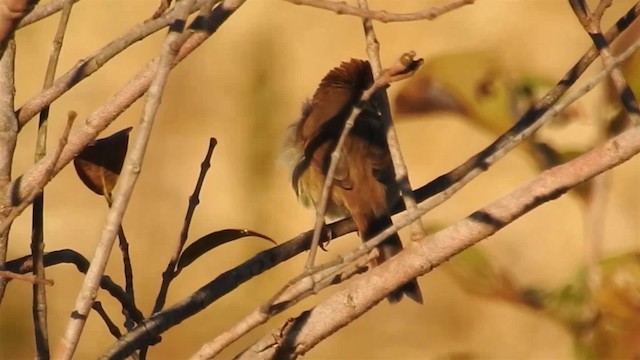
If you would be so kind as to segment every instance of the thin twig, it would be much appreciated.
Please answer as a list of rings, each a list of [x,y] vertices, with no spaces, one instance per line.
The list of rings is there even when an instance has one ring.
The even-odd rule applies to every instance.
[[[117,325],[113,322],[104,309],[100,301],[95,301],[92,306],[92,309],[98,313],[103,320],[109,331],[117,340],[119,338],[123,335]]]
[[[67,0],[51,0],[44,4],[39,5],[19,22],[17,29],[27,26],[54,14],[62,10],[63,7]],[[81,0],[71,0],[75,3]]]
[[[46,359],[50,358],[47,324],[47,312],[46,289],[42,283],[36,283],[33,287],[33,302],[32,309],[37,355],[37,359]],[[33,275],[43,280],[46,276],[43,262],[44,246],[44,189],[34,200],[32,212],[32,225],[31,248],[32,257],[34,262]],[[54,37],[51,51],[44,80],[43,89],[50,87],[53,82],[73,3],[73,0],[67,0],[64,5],[56,33]],[[40,161],[46,154],[47,132],[49,113],[48,105],[41,111],[39,119],[34,162]]]
[[[74,111],[69,112],[66,126],[59,140],[59,143],[55,151],[52,155],[45,157],[40,163],[44,163],[43,176],[38,181],[21,203],[16,206],[12,207],[0,227],[0,234],[7,230],[13,222],[28,206],[32,204],[35,199],[45,186],[52,178],[54,175],[54,169],[63,151],[65,150],[73,123],[77,115]]]
[[[143,314],[135,306],[127,295],[124,289],[117,284],[108,276],[103,276],[100,282],[100,287],[105,290],[121,304],[123,314],[128,317],[130,316],[135,322],[140,323],[143,319]],[[60,264],[73,264],[80,273],[86,274],[89,268],[90,263],[82,254],[70,249],[51,251],[44,255],[44,266],[48,267]],[[32,271],[33,263],[31,256],[24,257],[12,260],[6,263],[7,269],[15,273],[25,274]]]
[[[213,340],[202,345],[198,352],[191,357],[192,360],[201,359],[209,359],[215,357],[223,350],[240,338],[252,330],[265,323],[274,316],[293,306],[301,301],[305,298],[325,288],[342,282],[358,274],[364,273],[368,268],[366,265],[355,265],[345,272],[335,275],[337,271],[337,267],[328,268],[313,275],[306,276],[302,278],[297,277],[294,286],[285,287],[277,294],[275,298],[268,301],[267,304],[278,304],[272,306],[266,312],[264,305],[258,307],[244,318],[239,321],[228,330],[220,334]]]
[[[455,0],[448,4],[440,7],[430,7],[420,11],[403,14],[390,13],[383,10],[379,11],[367,10],[351,6],[344,2],[339,2],[327,0],[285,0],[291,3],[298,5],[303,5],[328,10],[340,15],[350,15],[368,19],[376,20],[384,23],[391,22],[402,22],[422,20],[432,20],[444,14],[466,5],[472,4],[476,0]]]
[[[106,312],[102,305],[100,301],[95,301],[92,306],[92,309],[97,312],[100,317],[102,318],[110,333],[117,339],[121,337],[122,335],[118,326],[114,323]],[[135,353],[131,355],[131,358],[135,360],[140,359]]]
[[[163,309],[168,291],[169,286],[171,282],[176,276],[176,272],[175,268],[185,243],[188,238],[188,234],[192,218],[199,203],[199,195],[207,173],[211,165],[211,158],[217,142],[215,138],[210,138],[208,150],[201,164],[200,171],[193,193],[189,198],[187,210],[180,235],[173,255],[164,272],[161,286],[152,313],[153,314]]]
[[[382,114],[382,120],[386,133],[387,144],[390,152],[395,174],[395,179],[400,188],[403,201],[409,213],[415,213],[417,207],[409,177],[408,170],[402,154],[397,134],[392,118],[388,96],[386,89],[382,89],[375,95],[378,99],[377,103]],[[372,20],[366,18],[362,19],[366,42],[366,49],[373,73],[375,79],[379,76],[382,70],[380,58],[380,46],[375,33]],[[411,240],[422,239],[426,234],[421,218],[412,224],[411,229]],[[358,0],[359,7],[364,10],[368,10],[368,0]]]
[[[43,109],[83,80],[94,73],[114,57],[133,44],[162,29],[170,24],[175,14],[175,9],[156,19],[151,20],[147,20],[131,28],[127,32],[92,54],[79,61],[75,66],[57,79],[53,85],[35,96],[22,105],[17,112],[21,129],[32,118]],[[213,0],[197,0],[196,4],[189,9],[190,14],[196,11],[204,4],[211,2]],[[154,68],[157,64],[152,65]]]
[[[133,278],[134,280],[132,265],[129,250],[129,244],[126,237],[123,226],[121,224],[118,228],[118,233],[119,247],[121,251],[122,255],[124,276],[125,278],[125,290],[135,307],[135,296]],[[128,332],[136,325],[136,322],[128,316],[126,315],[124,325]]]
[[[600,262],[604,240],[604,227],[606,215],[606,207],[608,198],[610,174],[605,173],[593,178],[589,184],[589,192],[583,215],[584,229],[584,234],[583,234],[586,251],[587,284],[591,293],[594,294],[600,289],[601,279],[601,273]]]
[[[10,207],[12,203],[10,194],[7,190],[10,186],[12,176],[11,172],[18,131],[18,122],[14,112],[14,105],[15,89],[14,85],[15,57],[16,50],[15,43],[12,39],[9,43],[0,60],[0,192],[0,229],[0,267],[4,266],[7,255],[10,223],[7,217],[10,213]],[[4,295],[7,282],[3,279],[0,279],[0,304]]]
[[[189,199],[188,206],[183,225],[174,253],[162,275],[162,281],[152,312],[154,314],[162,310],[164,307],[170,284],[177,275],[176,266],[182,252],[185,243],[188,238],[188,234],[192,218],[199,203],[199,195],[207,173],[211,165],[211,158],[217,142],[215,138],[210,138],[208,150],[203,160],[198,178],[193,192]],[[140,351],[140,357],[145,360],[148,349],[145,345]]]
[[[62,359],[71,359],[79,341],[87,316],[96,297],[100,281],[106,267],[113,244],[139,175],[156,114],[158,110],[168,76],[173,64],[182,44],[186,39],[182,35],[189,12],[196,0],[183,0],[176,5],[175,16],[171,29],[164,42],[155,76],[147,92],[148,96],[138,130],[138,136],[135,141],[129,155],[123,172],[119,178],[119,186],[113,197],[113,205],[110,209],[105,227],[89,269],[77,298],[74,313],[80,315],[71,318],[68,324],[56,357]]]
[[[129,251],[129,244],[122,224],[119,225],[117,238],[118,236],[119,247],[121,251],[123,263],[123,269],[125,281],[125,290],[132,303],[137,307],[135,304],[134,277],[131,259]],[[124,325],[126,330],[129,331],[133,329],[137,323],[127,314],[125,314],[125,318]],[[113,202],[111,193],[105,188],[103,191],[104,197],[110,209],[113,203]]]
[[[316,209],[316,219],[312,243],[305,267],[305,271],[309,271],[313,268],[318,246],[320,243],[320,237],[324,223],[324,218],[334,176],[341,153],[343,145],[356,119],[361,113],[363,104],[370,100],[378,90],[387,86],[393,81],[405,78],[413,74],[422,62],[413,60],[415,53],[406,53],[394,64],[382,74],[375,79],[374,83],[370,88],[363,92],[359,101],[353,108],[343,128],[339,139],[331,154],[329,167],[325,176],[321,199]]]
[[[613,0],[601,0],[595,12],[591,13],[588,5],[585,0],[569,0],[570,4],[579,21],[592,40],[599,53],[604,66],[610,66],[615,60],[608,41],[602,33],[601,26],[601,20],[605,11],[611,4]],[[613,82],[614,86],[620,97],[623,106],[629,115],[635,125],[640,125],[640,109],[636,98],[624,77],[623,72],[619,69],[615,69],[610,76]]]
[[[0,270],[0,278],[7,279],[15,279],[28,282],[32,284],[39,284],[51,286],[54,284],[54,281],[49,279],[43,278],[39,278],[34,275],[30,274],[22,274],[4,270]]]

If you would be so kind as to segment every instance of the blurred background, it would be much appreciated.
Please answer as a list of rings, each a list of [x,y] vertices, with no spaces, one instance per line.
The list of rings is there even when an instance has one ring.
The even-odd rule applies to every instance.
[[[281,243],[312,227],[315,213],[298,204],[289,182],[289,172],[279,158],[286,127],[299,117],[301,105],[329,69],[350,58],[366,58],[361,20],[275,0],[249,0],[218,32],[171,73],[139,180],[123,223],[129,239],[139,308],[148,316],[156,296],[163,271],[173,251],[210,136],[219,140],[191,229],[191,241],[213,231],[228,228],[247,228],[267,235]],[[392,307],[386,301],[309,352],[307,358],[415,359],[484,358],[571,359],[574,355],[571,335],[559,323],[528,309],[470,294],[445,268],[439,268],[419,279],[426,301],[422,307],[406,300]],[[487,52],[493,55],[499,70],[510,75],[525,74],[557,81],[592,44],[566,2],[535,0],[483,0],[430,22],[375,24],[381,47],[382,62],[388,65],[404,52],[412,49],[427,62],[453,54]],[[586,260],[583,242],[583,204],[578,196],[570,194],[536,209],[478,245],[494,266],[509,272],[520,285],[552,289],[568,284]],[[497,136],[459,114],[432,113],[396,116],[397,129],[414,188],[450,170],[490,143]],[[300,256],[248,282],[197,315],[165,333],[162,342],[149,350],[151,359],[185,358],[265,301],[295,273],[302,270],[305,257]],[[105,221],[107,203],[84,187],[72,167],[65,168],[45,190],[45,239],[47,251],[71,247],[91,259]],[[58,75],[155,12],[159,2],[154,0],[86,0],[74,5],[58,69]],[[158,54],[166,32],[161,31],[125,51],[52,105],[49,150],[53,149],[63,128],[67,111],[76,110],[82,120]],[[535,177],[539,169],[527,150],[517,149],[423,219],[431,228],[447,226]],[[635,158],[614,170],[607,204],[603,255],[610,256],[640,250],[640,159]],[[59,14],[17,31],[16,107],[40,92]],[[9,287],[0,310],[0,358],[25,359],[34,357],[30,284],[14,280]],[[187,268],[173,283],[166,302],[169,307],[221,273],[270,246],[265,242],[248,239],[222,246]],[[600,122],[611,114],[602,85],[574,105],[573,122],[549,130],[551,141],[571,149],[586,149],[597,141]],[[55,286],[47,288],[50,342],[55,349],[72,310],[83,277],[69,264],[46,269]],[[96,358],[114,343],[101,319],[92,312],[75,357]],[[243,338],[223,353],[222,358],[230,358],[284,321],[338,290],[333,288],[305,301]],[[16,177],[32,166],[37,121],[33,120],[21,132],[13,171]],[[30,218],[29,210],[12,226],[9,259],[29,254]],[[413,0],[395,1],[370,0],[371,8],[408,13],[444,2]],[[138,101],[108,128],[101,137],[133,125],[132,142],[136,137],[143,101]],[[359,238],[355,234],[331,243],[320,259],[328,260],[359,245]],[[631,0],[618,0],[605,14],[605,29],[633,5]],[[123,285],[120,252],[115,246],[106,274]],[[121,324],[120,306],[103,291],[98,296],[116,323]],[[396,83],[389,90],[392,100],[406,84]],[[598,59],[583,78],[587,79],[602,67]]]

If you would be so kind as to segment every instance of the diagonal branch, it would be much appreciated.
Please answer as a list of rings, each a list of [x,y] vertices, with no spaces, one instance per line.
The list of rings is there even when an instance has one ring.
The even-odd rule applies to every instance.
[[[23,18],[20,21],[17,27],[17,29],[30,25],[56,13],[62,10],[67,0],[51,0],[44,4],[36,6],[36,8]],[[71,0],[74,4],[81,0]]]
[[[382,121],[387,132],[387,141],[393,164],[396,180],[400,188],[403,201],[406,208],[410,214],[415,213],[417,205],[409,178],[408,170],[402,154],[397,134],[392,118],[388,96],[385,88],[376,94],[377,98],[377,103],[380,108],[382,115]],[[378,77],[382,68],[380,58],[380,48],[371,19],[362,19],[366,41],[366,48],[369,60],[373,71],[374,77]],[[411,225],[411,236],[412,240],[423,238],[426,234],[422,221],[419,219]],[[358,0],[359,7],[364,10],[368,10],[368,0]]]
[[[602,34],[601,25],[602,17],[605,11],[611,4],[613,0],[601,0],[595,12],[591,13],[588,5],[585,0],[569,0],[571,6],[581,24],[590,37],[599,53],[604,66],[610,66],[615,60],[606,37]],[[640,110],[638,103],[621,70],[616,68],[610,75],[613,82],[614,86],[620,97],[623,106],[635,125],[640,125]]]
[[[209,146],[206,154],[201,164],[201,170],[197,180],[196,185],[192,194],[189,198],[189,202],[182,229],[173,255],[162,276],[163,278],[159,293],[157,296],[152,313],[153,314],[163,309],[164,307],[169,286],[177,274],[175,268],[187,240],[191,222],[193,216],[196,208],[200,201],[199,195],[207,173],[211,165],[211,159],[214,149],[218,141],[214,138],[210,138]]]

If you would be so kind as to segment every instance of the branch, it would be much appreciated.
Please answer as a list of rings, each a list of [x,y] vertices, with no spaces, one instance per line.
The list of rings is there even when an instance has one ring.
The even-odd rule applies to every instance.
[[[113,197],[113,203],[107,217],[107,221],[87,274],[77,298],[74,312],[78,316],[72,316],[68,324],[57,355],[58,358],[71,359],[78,343],[91,308],[97,296],[97,291],[122,220],[139,175],[155,118],[169,73],[181,46],[187,38],[182,35],[189,12],[187,11],[194,5],[195,0],[183,0],[176,5],[175,16],[171,29],[165,40],[159,62],[157,71],[148,91],[148,96],[138,130],[139,132],[128,157],[126,165],[123,172],[119,178],[119,186]]]
[[[46,359],[50,358],[47,324],[47,309],[46,290],[43,283],[36,283],[33,287],[33,299],[32,310],[37,353],[36,357],[40,359]],[[45,268],[43,263],[44,243],[44,189],[35,199],[33,204],[32,219],[31,253],[34,263],[33,275],[40,279],[45,279]],[[43,86],[44,89],[50,87],[53,82],[68,22],[73,4],[72,0],[66,0],[64,7],[53,42]],[[40,114],[34,160],[36,162],[40,161],[46,154],[47,133],[49,114],[49,107],[45,107]]]
[[[42,171],[42,177],[38,179],[22,202],[11,208],[11,209],[6,217],[0,225],[0,234],[1,234],[8,230],[13,222],[29,205],[33,203],[35,199],[40,193],[47,183],[51,180],[54,175],[54,168],[62,153],[66,147],[71,129],[74,121],[77,115],[75,112],[69,112],[66,126],[60,138],[58,146],[53,154],[43,159],[40,163],[44,163]]]
[[[353,281],[348,288],[332,296],[312,309],[289,321],[283,326],[270,333],[236,358],[241,359],[252,359],[295,358],[306,353],[326,337],[353,321],[384,299],[387,294],[416,276],[424,275],[460,252],[493,234],[518,218],[546,202],[557,199],[573,187],[626,161],[640,152],[640,127],[636,127],[597,147],[585,154],[569,162],[546,171],[529,183],[451,226],[425,238],[388,261]],[[405,225],[416,218],[404,220]]]
[[[53,280],[43,278],[39,278],[36,276],[28,274],[22,274],[4,270],[0,270],[0,278],[5,279],[15,279],[28,282],[34,285],[39,284],[51,286],[54,284]]]
[[[122,287],[117,284],[108,276],[103,276],[100,282],[100,287],[105,290],[121,304],[123,312],[132,317],[137,323],[142,322],[143,318],[143,314],[137,309]],[[73,264],[79,272],[86,274],[89,268],[89,261],[79,253],[70,249],[54,251],[44,254],[44,266],[48,267],[60,264]],[[30,255],[6,262],[6,269],[14,273],[25,274],[32,271],[33,267],[33,261]]]
[[[379,11],[369,10],[351,6],[344,2],[338,2],[326,0],[285,0],[296,5],[303,5],[331,11],[339,15],[350,15],[359,17],[365,19],[370,19],[379,21],[384,23],[391,22],[404,22],[422,20],[432,20],[444,14],[459,8],[465,5],[473,4],[476,0],[454,0],[450,3],[441,7],[430,7],[418,12],[403,14],[390,13],[383,10]]]
[[[5,190],[8,189],[12,174],[11,173],[15,148],[17,139],[18,125],[17,119],[13,111],[15,91],[14,84],[15,56],[16,49],[14,41],[10,41],[0,60],[0,192],[0,227],[4,227],[0,232],[0,268],[5,264],[7,255],[9,232],[10,225],[6,225],[8,222],[7,216],[10,211],[9,207],[11,204],[10,197]],[[0,303],[2,302],[7,282],[3,279],[0,279]]]
[[[117,339],[122,336],[122,334],[119,329],[117,325],[113,322],[104,309],[100,301],[95,301],[92,306],[92,309],[98,313],[101,318],[102,318],[110,333]]]
[[[163,278],[159,293],[156,299],[152,314],[156,313],[164,308],[166,297],[170,284],[177,274],[175,268],[188,237],[188,233],[193,215],[197,206],[200,202],[199,195],[207,173],[211,165],[211,158],[217,142],[215,138],[210,138],[209,147],[201,165],[201,169],[193,192],[189,199],[188,207],[182,229],[173,255],[162,276]]]
[[[401,150],[397,134],[392,118],[388,96],[386,89],[383,89],[376,94],[377,102],[382,114],[382,121],[386,130],[386,134],[387,142],[393,165],[395,174],[395,179],[399,186],[404,204],[409,213],[415,213],[417,207],[416,202],[410,182],[407,168]],[[369,60],[373,71],[374,77],[378,77],[382,68],[380,58],[380,48],[371,19],[362,19],[366,42],[366,48]],[[411,225],[411,236],[412,240],[423,238],[426,234],[422,221],[419,219]],[[359,7],[364,10],[368,10],[368,0],[358,0]]]
[[[569,0],[570,4],[573,10],[584,29],[591,38],[600,55],[604,66],[611,66],[615,60],[607,40],[602,33],[601,26],[601,20],[605,11],[611,4],[613,0],[601,0],[597,8],[594,13],[590,13],[589,7],[585,0]],[[610,76],[626,111],[635,125],[640,125],[640,111],[638,103],[621,70],[615,69]]]

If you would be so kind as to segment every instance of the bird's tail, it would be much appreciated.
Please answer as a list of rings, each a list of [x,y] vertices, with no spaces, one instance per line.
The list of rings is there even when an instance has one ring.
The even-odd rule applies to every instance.
[[[421,291],[416,279],[414,278],[391,293],[387,296],[387,300],[391,303],[396,303],[400,301],[404,295],[416,302],[422,305],[423,301]],[[403,249],[402,243],[397,233],[390,236],[376,248],[380,254],[373,261],[373,267],[380,264],[394,256]],[[365,234],[362,235],[365,241],[373,237],[392,225],[391,219],[387,214],[380,216],[370,223]]]

